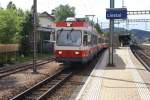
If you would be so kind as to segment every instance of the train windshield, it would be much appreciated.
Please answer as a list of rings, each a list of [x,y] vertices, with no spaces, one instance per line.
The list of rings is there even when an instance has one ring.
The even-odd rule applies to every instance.
[[[57,42],[56,42],[58,46],[80,46],[81,45],[81,41],[82,33],[80,30],[75,30],[71,29],[73,30],[58,30],[57,33]]]

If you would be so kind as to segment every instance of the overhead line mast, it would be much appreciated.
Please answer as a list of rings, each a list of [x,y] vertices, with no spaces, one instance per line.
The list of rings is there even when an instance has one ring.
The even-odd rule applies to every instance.
[[[122,8],[125,8],[124,1],[125,0],[122,0]]]
[[[110,26],[109,24],[110,30],[109,28],[110,36],[110,42],[109,45],[110,43],[109,52],[109,64],[110,66],[114,66],[113,59],[113,39],[114,25],[114,19],[110,19]],[[114,8],[114,3],[115,5],[114,1],[115,2],[114,0],[110,0],[110,8]]]
[[[37,73],[36,62],[36,51],[37,47],[36,44],[37,46],[36,40],[37,26],[37,0],[34,0],[33,5],[33,13],[34,17],[34,21],[33,25],[34,23],[33,32],[33,73]]]

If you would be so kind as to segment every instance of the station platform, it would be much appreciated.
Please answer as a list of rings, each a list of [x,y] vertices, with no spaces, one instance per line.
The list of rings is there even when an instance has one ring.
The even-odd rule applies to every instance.
[[[150,72],[147,71],[134,56],[131,51],[129,47],[121,47],[123,48],[115,49],[114,56],[114,62],[115,66],[113,67],[111,67],[107,66],[108,62],[108,51],[106,51],[102,59],[100,60],[99,60],[94,69],[90,75],[76,98],[76,100],[150,100]]]
[[[150,46],[150,43],[145,43],[141,45]]]

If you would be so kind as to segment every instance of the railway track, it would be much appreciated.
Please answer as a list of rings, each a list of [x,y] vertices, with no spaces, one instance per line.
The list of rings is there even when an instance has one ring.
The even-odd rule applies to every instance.
[[[27,64],[20,66],[11,67],[1,68],[0,73],[0,78],[2,78],[11,74],[18,73],[16,72],[24,71],[25,70],[33,67],[33,65],[34,64],[31,63]],[[43,65],[48,63],[52,61],[54,61],[55,58],[53,57],[45,59],[41,60],[38,60],[37,62],[37,66]]]
[[[38,83],[32,87],[20,94],[11,99],[12,100],[44,100],[52,93],[53,93],[54,90],[60,86],[73,74],[72,71],[71,71],[64,69],[51,76],[50,76],[44,80]]]
[[[79,68],[75,69],[70,67],[69,68],[65,67],[64,68],[60,70],[53,75],[48,77],[48,78],[45,79],[28,89],[12,98],[9,100],[46,100],[50,98],[55,94],[58,89],[59,92],[59,89],[65,85],[65,83],[69,81],[71,77],[75,76],[77,73],[81,73],[81,71],[84,75],[86,74],[82,72],[84,70],[82,68],[82,71],[78,69]],[[99,55],[99,57],[95,60],[94,61],[95,64],[96,62],[100,56],[101,56],[103,52],[102,51]],[[90,69],[85,68],[88,70],[91,69],[92,71],[92,68],[91,68],[94,64],[92,63],[89,68]],[[89,73],[91,71],[88,71],[88,75]],[[79,85],[79,82],[78,83]]]
[[[48,99],[49,100],[74,100],[78,94],[83,85],[85,84],[86,80],[90,74],[93,70],[93,69],[99,60],[103,60],[102,59],[104,55],[105,50],[106,49],[102,50],[92,62],[90,62],[87,64],[80,66],[82,65],[72,65],[79,68],[74,68],[74,72],[75,71],[73,75],[66,81],[68,82],[65,82],[63,86],[60,87],[57,91],[53,92],[53,96],[52,94]]]
[[[132,50],[134,54],[137,58],[145,67],[149,72],[150,70],[150,56],[146,53],[149,53],[147,52],[150,48],[147,48],[146,46],[146,50],[142,48],[137,47],[133,46],[135,47],[131,47],[131,51]],[[150,53],[150,51],[148,52]],[[148,50],[147,51],[147,49],[148,49]],[[146,52],[145,53],[145,51],[146,51]]]

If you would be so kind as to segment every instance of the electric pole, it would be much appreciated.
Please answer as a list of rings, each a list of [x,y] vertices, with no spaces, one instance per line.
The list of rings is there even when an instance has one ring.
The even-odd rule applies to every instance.
[[[97,25],[99,22],[98,17],[97,19]]]
[[[94,27],[94,19],[95,15],[84,15],[87,17],[92,17],[92,31]]]
[[[2,7],[1,2],[0,4],[0,10]]]
[[[122,8],[125,8],[124,1],[125,0],[122,0]]]
[[[114,65],[113,60],[113,40],[114,26],[114,19],[110,19],[110,26],[109,24],[110,30],[109,28],[110,36],[110,41],[109,54],[109,65],[113,66]],[[114,8],[114,0],[110,0],[110,8]]]
[[[37,45],[36,40],[37,26],[37,0],[34,0],[33,5],[33,10],[34,20],[34,24],[33,22],[34,26],[33,29],[34,27],[33,32],[33,73],[37,73],[36,64],[36,53]]]

